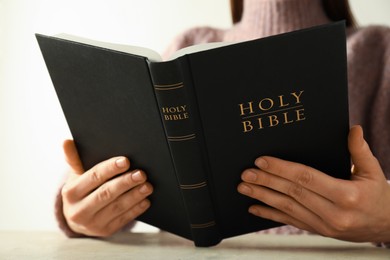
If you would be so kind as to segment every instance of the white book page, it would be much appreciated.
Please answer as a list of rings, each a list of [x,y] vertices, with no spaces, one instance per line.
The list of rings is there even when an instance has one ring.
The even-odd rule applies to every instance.
[[[141,47],[122,44],[113,43],[98,41],[77,36],[66,34],[57,34],[59,35],[55,35],[55,37],[62,39],[73,41],[81,43],[99,47],[118,51],[136,55],[146,57],[150,60],[153,61],[162,61],[162,57],[156,52],[150,49]]]
[[[212,49],[230,45],[234,43],[230,42],[213,42],[209,43],[199,44],[180,49],[171,55],[170,60],[172,60],[181,56],[185,56],[184,55],[198,52]]]
[[[59,34],[54,36],[55,37],[80,43],[99,47],[118,51],[136,55],[148,58],[150,61],[159,62],[163,61],[161,55],[155,51],[147,48],[122,44],[113,43],[98,41],[77,36],[68,34]],[[232,43],[226,42],[215,42],[211,43],[208,43],[191,46],[181,49],[175,52],[168,60],[172,60],[184,55],[221,47],[233,44]]]

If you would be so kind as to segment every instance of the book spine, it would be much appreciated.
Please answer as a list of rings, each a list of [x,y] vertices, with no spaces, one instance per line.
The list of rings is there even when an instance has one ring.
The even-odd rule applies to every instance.
[[[186,208],[193,239],[196,246],[210,246],[218,244],[222,239],[218,231],[213,206],[209,183],[206,175],[207,165],[205,162],[201,143],[202,135],[197,126],[200,123],[196,112],[197,105],[191,89],[192,85],[188,80],[184,80],[182,70],[186,63],[181,60],[167,61],[169,62],[150,63],[150,67],[156,98],[160,111],[162,120],[171,152],[172,159],[175,166],[177,180],[179,184]]]

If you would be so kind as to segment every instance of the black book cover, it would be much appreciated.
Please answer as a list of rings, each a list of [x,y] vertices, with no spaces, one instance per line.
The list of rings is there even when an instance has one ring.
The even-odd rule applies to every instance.
[[[217,244],[221,239],[281,225],[270,221],[255,217],[248,213],[248,206],[258,202],[239,194],[237,189],[242,171],[253,166],[256,158],[262,155],[269,155],[306,164],[338,178],[349,178],[350,164],[347,146],[347,136],[349,129],[345,34],[344,22],[330,24],[184,55],[171,61],[163,62],[154,62],[145,57],[48,36],[36,34],[39,44],[69,126],[86,169],[113,156],[125,155],[132,161],[132,167],[144,169],[155,190],[150,198],[152,206],[139,220],[194,241],[197,246],[208,246]]]

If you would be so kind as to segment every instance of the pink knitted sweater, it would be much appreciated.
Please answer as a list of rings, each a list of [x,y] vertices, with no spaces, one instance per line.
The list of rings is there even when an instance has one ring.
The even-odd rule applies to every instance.
[[[355,29],[347,29],[348,39],[347,45],[348,61],[350,114],[351,125],[358,124],[363,126],[365,133],[365,137],[379,160],[389,180],[390,177],[390,28],[377,26]],[[253,39],[313,26],[331,22],[324,12],[321,0],[245,0],[243,17],[241,22],[228,29],[221,29],[206,27],[199,27],[190,29],[177,37],[169,47],[164,55],[167,57],[175,51],[184,47],[200,43],[226,41],[240,41]],[[56,213],[61,229],[69,236],[78,236],[68,228],[62,212],[62,199],[59,193],[56,205]],[[282,227],[265,232],[274,233],[303,233],[299,230],[291,227]]]

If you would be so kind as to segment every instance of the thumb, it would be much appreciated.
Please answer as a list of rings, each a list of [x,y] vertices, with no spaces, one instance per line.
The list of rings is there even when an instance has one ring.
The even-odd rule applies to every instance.
[[[84,169],[81,161],[76,147],[73,140],[65,140],[63,144],[63,149],[66,161],[71,168],[76,174],[80,174],[84,173]]]
[[[348,138],[348,145],[352,160],[353,164],[353,171],[354,176],[370,177],[374,177],[379,175],[376,173],[381,173],[383,178],[383,173],[378,161],[372,153],[368,144],[364,139],[363,134],[363,130],[361,126],[353,126],[350,130]]]

